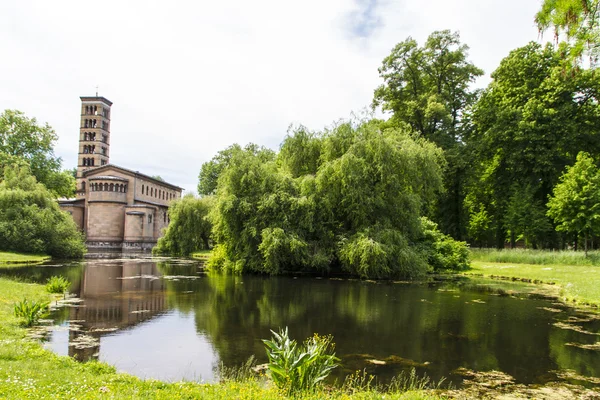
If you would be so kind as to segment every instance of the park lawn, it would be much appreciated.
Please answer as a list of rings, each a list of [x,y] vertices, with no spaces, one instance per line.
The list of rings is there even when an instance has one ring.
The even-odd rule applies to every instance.
[[[9,252],[4,252],[0,251],[0,266],[4,267],[12,265],[27,264],[32,264],[39,263],[50,260],[51,257],[44,255],[28,254]]]
[[[155,380],[143,380],[127,374],[117,373],[113,367],[107,364],[95,361],[82,364],[66,356],[59,356],[43,348],[38,341],[27,338],[27,330],[19,326],[16,318],[13,314],[13,303],[24,298],[39,300],[52,300],[53,296],[46,292],[43,285],[21,282],[0,278],[0,399],[43,399],[47,398],[106,399],[112,398],[145,399],[259,399],[266,400],[287,398],[281,392],[261,379],[247,379],[240,382],[230,381],[220,384],[203,384],[192,382],[167,383]],[[351,395],[337,390],[325,392],[306,393],[297,398],[304,399],[381,399],[432,400],[441,398],[430,392],[420,391],[400,393],[383,393],[372,391],[357,391]]]
[[[561,295],[568,301],[574,301],[581,304],[587,304],[600,306],[600,266],[578,265],[550,264],[545,265],[518,263],[505,263],[481,261],[472,261],[471,265],[472,269],[466,272],[467,275],[472,274],[488,276],[516,278],[557,284],[561,289]]]

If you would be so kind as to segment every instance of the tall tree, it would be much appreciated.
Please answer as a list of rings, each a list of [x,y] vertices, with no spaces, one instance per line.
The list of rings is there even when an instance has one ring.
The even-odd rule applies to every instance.
[[[41,253],[63,258],[77,258],[83,256],[85,249],[83,238],[70,215],[60,210],[58,204],[51,193],[31,175],[28,167],[9,167],[4,169],[4,178],[0,183],[0,250],[25,252],[30,253]]]
[[[58,137],[54,130],[47,124],[39,125],[36,119],[26,117],[24,113],[16,110],[5,110],[0,116],[0,167],[8,166],[27,165],[37,181],[43,184],[53,193],[57,196],[70,197],[75,193],[75,180],[67,171],[61,171],[61,158],[54,156],[54,146]]]
[[[385,58],[379,71],[384,83],[375,90],[373,106],[381,106],[383,110],[392,112],[390,124],[398,126],[408,123],[412,129],[423,137],[434,142],[444,149],[448,165],[444,175],[444,184],[445,192],[439,200],[436,212],[436,217],[442,230],[457,238],[463,237],[466,231],[463,210],[465,173],[468,167],[462,139],[467,127],[464,120],[465,112],[477,99],[477,92],[469,87],[484,72],[468,60],[468,45],[461,44],[458,32],[452,33],[448,30],[432,32],[422,48],[410,37],[395,46],[390,55]]]
[[[549,44],[545,47],[533,42],[523,47],[512,51],[492,75],[493,81],[485,91],[476,105],[472,117],[474,128],[466,139],[474,153],[474,179],[470,184],[468,201],[472,217],[477,215],[478,222],[484,210],[490,219],[488,225],[498,247],[502,247],[508,236],[510,225],[516,226],[507,215],[509,203],[523,197],[518,191],[528,190],[532,203],[543,205],[566,165],[572,164],[577,153],[584,149],[600,155],[600,110],[597,105],[600,98],[600,84],[592,71],[579,68],[565,68],[563,48],[558,50]],[[539,225],[534,229],[536,242],[549,245],[552,239],[544,236],[546,222],[541,218],[535,218]],[[535,222],[531,218],[525,225],[531,225]],[[540,213],[529,213],[532,218]]]
[[[558,41],[560,37],[564,35],[571,42],[570,55],[576,58],[580,57],[585,53],[589,54],[593,63],[597,63],[600,53],[600,0],[544,0],[540,9],[534,18],[541,33],[553,27],[555,37]]]
[[[199,174],[198,193],[201,195],[212,195],[216,193],[219,176],[227,167],[234,154],[245,151],[259,156],[264,162],[271,161],[275,158],[275,154],[271,149],[251,143],[242,148],[239,144],[234,144],[225,149],[218,152],[210,161],[203,163]]]
[[[555,187],[548,203],[548,215],[552,217],[557,224],[557,230],[583,237],[585,251],[587,256],[589,238],[594,234],[600,233],[600,171],[589,153],[581,152],[577,156],[577,161],[573,166],[567,167],[565,173],[561,176],[560,181]]]

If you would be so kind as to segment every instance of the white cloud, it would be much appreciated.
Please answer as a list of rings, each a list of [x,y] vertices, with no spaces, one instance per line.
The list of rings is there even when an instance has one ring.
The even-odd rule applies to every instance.
[[[421,43],[434,30],[448,29],[461,31],[461,40],[471,47],[471,60],[489,75],[510,50],[538,38],[532,17],[539,6],[539,0],[503,1],[460,0],[446,1],[307,0],[300,2],[278,1],[104,1],[99,3],[74,0],[55,2],[6,0],[0,6],[0,51],[3,61],[0,65],[0,109],[15,108],[52,125],[60,136],[56,151],[64,160],[64,167],[75,167],[79,120],[79,95],[94,95],[96,85],[100,85],[100,94],[113,101],[111,132],[111,162],[152,175],[156,174],[189,190],[195,189],[199,167],[218,151],[235,142],[243,144],[253,142],[277,149],[290,123],[302,123],[315,131],[370,104],[374,88],[380,83],[376,68],[396,43],[411,35]],[[483,78],[477,84],[486,85],[490,78]]]

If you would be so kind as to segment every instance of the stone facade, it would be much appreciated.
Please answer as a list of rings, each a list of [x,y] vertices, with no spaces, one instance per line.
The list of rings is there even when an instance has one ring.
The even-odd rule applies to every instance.
[[[168,224],[167,212],[170,202],[181,197],[182,188],[140,173],[114,165],[109,163],[110,134],[109,130],[111,102],[102,97],[81,97],[82,104],[77,175],[77,193],[75,199],[58,201],[62,209],[70,213],[78,226],[85,234],[88,248],[95,249],[147,250],[154,246]]]

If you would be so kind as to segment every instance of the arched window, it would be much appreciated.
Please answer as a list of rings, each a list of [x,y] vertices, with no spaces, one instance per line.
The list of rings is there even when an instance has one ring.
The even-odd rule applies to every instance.
[[[154,188],[151,188],[150,191],[150,196],[152,197],[154,194]]]
[[[142,189],[141,190],[143,195],[144,193],[144,186],[142,183]]]
[[[109,186],[109,191],[114,192],[114,185],[112,182]]]
[[[84,192],[86,188],[86,182],[84,181],[83,180],[81,184],[81,188]]]

